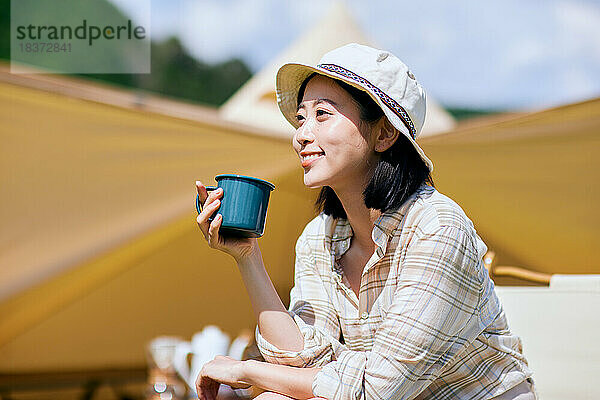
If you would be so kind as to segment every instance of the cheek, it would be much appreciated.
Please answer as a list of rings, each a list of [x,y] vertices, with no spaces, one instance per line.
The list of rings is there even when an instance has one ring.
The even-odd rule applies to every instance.
[[[359,163],[368,158],[369,154],[369,145],[363,138],[358,135],[354,135],[352,136],[348,136],[337,138],[334,146],[333,147],[335,156],[343,163],[350,163],[354,164]]]
[[[335,148],[344,149],[344,151],[355,151],[363,147],[369,146],[356,126],[346,119],[337,119],[332,121],[324,131],[324,135],[322,136],[325,142]]]

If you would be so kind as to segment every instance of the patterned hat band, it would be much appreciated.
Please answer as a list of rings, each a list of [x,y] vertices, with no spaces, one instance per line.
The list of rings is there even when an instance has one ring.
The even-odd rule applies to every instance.
[[[382,102],[388,106],[400,119],[408,129],[412,138],[415,139],[416,134],[416,130],[412,121],[405,109],[397,103],[394,99],[390,97],[384,92],[364,78],[344,68],[334,64],[319,64],[317,67],[343,76],[351,79],[359,83],[363,86],[369,89],[377,95]]]

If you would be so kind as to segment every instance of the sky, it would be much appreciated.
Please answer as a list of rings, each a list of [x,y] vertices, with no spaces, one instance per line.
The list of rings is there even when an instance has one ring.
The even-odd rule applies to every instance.
[[[390,0],[344,0],[348,10],[365,33],[382,49],[389,50],[408,65],[431,96],[446,106],[484,109],[529,110],[551,107],[600,96],[600,0],[512,0],[492,1],[470,0],[453,1],[445,0],[394,1]],[[186,48],[199,59],[211,63],[235,57],[243,59],[255,73],[326,15],[333,1],[323,0],[284,1],[280,0],[111,0],[134,19],[141,2],[151,2],[152,37],[159,40],[172,35],[178,35]]]

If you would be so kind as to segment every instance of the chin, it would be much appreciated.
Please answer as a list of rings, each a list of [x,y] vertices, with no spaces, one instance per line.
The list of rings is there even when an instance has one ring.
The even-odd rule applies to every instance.
[[[311,175],[311,171],[306,172],[305,170],[303,177],[304,185],[310,188],[319,188],[327,185],[327,183],[323,180]]]
[[[312,180],[304,178],[304,185],[309,188],[313,189],[323,187],[321,186],[325,186],[324,185],[312,182]]]

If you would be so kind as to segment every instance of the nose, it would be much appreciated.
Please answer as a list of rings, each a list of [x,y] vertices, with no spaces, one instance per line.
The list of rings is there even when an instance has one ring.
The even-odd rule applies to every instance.
[[[308,120],[305,123],[296,130],[295,137],[296,142],[300,144],[301,145],[305,145],[314,141],[314,134],[313,134],[311,125]]]

